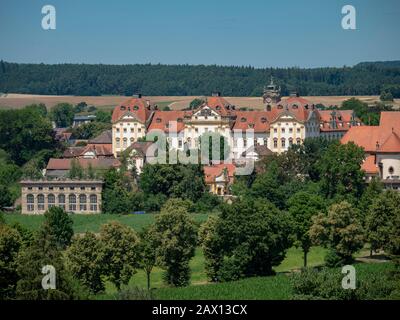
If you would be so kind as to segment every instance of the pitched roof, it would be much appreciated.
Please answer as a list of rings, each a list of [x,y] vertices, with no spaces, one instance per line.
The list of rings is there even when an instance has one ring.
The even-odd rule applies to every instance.
[[[273,153],[266,145],[255,145],[257,146],[252,146],[242,153],[243,158],[244,157],[250,153],[253,152],[255,152],[258,156],[263,157],[270,155],[274,154]]]
[[[269,111],[268,110],[270,122],[273,122],[283,114],[292,114],[296,119],[296,120],[304,122],[309,118],[313,108],[313,104],[307,100],[303,98],[299,97],[290,97],[281,101]]]
[[[181,132],[184,128],[184,124],[183,120],[185,116],[185,111],[155,111],[152,117],[151,122],[148,128],[149,131],[157,129],[162,130],[165,132]],[[173,130],[175,125],[177,130]]]
[[[365,152],[371,153],[380,152],[400,152],[400,112],[381,112],[380,126],[363,126],[351,127],[341,140],[341,143],[347,143],[351,141],[364,148]]]
[[[145,123],[149,118],[152,112],[145,99],[133,97],[127,100],[120,105],[115,107],[112,116],[112,121],[113,123],[119,120],[126,114],[130,113],[135,115],[140,122]]]
[[[146,156],[147,149],[154,143],[150,141],[136,141],[127,148],[128,152],[130,153],[131,150],[136,150],[137,154],[143,157]]]
[[[215,182],[215,179],[221,175],[223,173],[224,169],[226,169],[228,174],[228,177],[231,178],[234,176],[235,170],[236,168],[234,164],[227,164],[221,163],[221,164],[209,166],[204,166],[204,174],[206,183],[211,183]]]
[[[241,130],[243,131],[249,129],[254,129],[254,132],[267,132],[270,127],[268,119],[269,113],[266,111],[236,111],[236,119],[235,123],[232,128],[234,130]]]
[[[320,130],[325,132],[330,131],[345,131],[349,130],[349,128],[353,126],[352,122],[354,121],[359,124],[361,124],[361,120],[355,116],[353,120],[354,110],[316,110],[319,117],[321,126]]]
[[[112,130],[105,130],[107,131],[103,131],[101,134],[94,138],[89,140],[89,144],[112,144]]]
[[[113,167],[119,167],[121,164],[119,160],[114,158],[100,158],[96,159],[75,159],[83,168],[87,168],[90,164],[95,169],[105,169]],[[46,168],[48,170],[68,170],[71,168],[71,164],[74,159],[66,159],[50,158]]]
[[[375,162],[375,155],[369,155],[364,161],[362,165],[361,164],[361,169],[367,173],[372,174],[376,174],[379,172],[378,167]]]
[[[235,114],[235,107],[228,102],[227,100],[220,96],[213,96],[211,97],[207,97],[207,100],[205,104],[206,105],[218,113],[222,116],[231,116]]]

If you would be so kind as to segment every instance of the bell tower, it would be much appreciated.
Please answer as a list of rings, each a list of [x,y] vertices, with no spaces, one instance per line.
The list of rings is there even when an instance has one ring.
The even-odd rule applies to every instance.
[[[273,78],[271,75],[271,79],[270,84],[264,87],[263,96],[263,103],[265,104],[267,112],[268,111],[270,111],[272,106],[277,104],[281,99],[281,88],[274,84]]]

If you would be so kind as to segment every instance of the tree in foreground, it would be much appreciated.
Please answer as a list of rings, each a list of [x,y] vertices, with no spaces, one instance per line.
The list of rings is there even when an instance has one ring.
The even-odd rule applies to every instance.
[[[154,233],[151,228],[145,228],[140,235],[140,242],[139,246],[140,258],[140,267],[145,271],[147,280],[147,289],[150,290],[151,284],[151,273],[157,261],[156,251],[157,249],[157,241]]]
[[[194,256],[197,239],[197,233],[195,224],[193,220],[190,216],[187,210],[187,203],[180,199],[171,199],[166,202],[152,227],[152,232],[157,240],[157,259],[159,264],[166,269],[165,279],[166,283],[175,286],[185,286],[189,284],[190,278],[189,260]]]
[[[73,222],[71,218],[62,208],[58,207],[52,207],[46,211],[44,215],[45,219],[43,227],[46,231],[53,235],[57,246],[61,249],[65,249],[71,242],[72,237],[74,233],[73,228]]]
[[[70,271],[71,275],[80,280],[80,282],[84,285],[93,293],[97,293],[104,290],[104,284],[102,277],[104,267],[102,254],[103,252],[102,242],[98,239],[94,233],[88,232],[83,235],[75,235],[71,243],[66,252],[66,268]]]
[[[72,279],[69,275],[64,266],[61,253],[58,249],[53,235],[48,233],[46,229],[42,227],[36,234],[32,244],[28,247],[24,248],[19,255],[17,261],[18,265],[17,270],[19,278],[16,290],[16,295],[17,299],[32,300],[67,300],[80,298],[78,297]],[[44,276],[42,272],[42,268],[48,265],[55,267],[56,276],[55,289],[43,289],[42,284],[42,280]]]
[[[364,233],[361,225],[357,218],[358,214],[357,210],[352,205],[345,201],[343,201],[337,204],[333,204],[328,210],[327,214],[319,214],[313,218],[313,224],[310,229],[310,235],[314,244],[318,245],[322,245],[326,247],[330,250],[326,258],[326,262],[329,267],[337,266],[346,264],[350,264],[353,260],[353,254],[363,247],[364,241]]]
[[[11,299],[15,297],[15,289],[18,279],[17,268],[16,261],[18,253],[22,245],[22,240],[17,230],[14,229],[5,224],[0,224],[0,300]]]
[[[103,271],[110,281],[120,290],[121,285],[127,285],[132,275],[136,272],[135,270],[139,265],[139,253],[138,251],[139,239],[135,231],[131,228],[116,221],[113,221],[106,224],[102,225],[100,232],[100,239],[102,243],[102,259],[105,270]]]
[[[316,215],[322,211],[325,207],[323,199],[320,196],[307,193],[308,192],[298,192],[289,199],[288,203],[289,209],[289,213],[291,217],[293,224],[294,233],[296,238],[296,245],[302,248],[304,256],[304,267],[308,266],[307,265],[307,255],[312,245],[312,242],[310,238],[309,231],[312,224],[312,217]]]
[[[282,212],[271,203],[260,199],[245,198],[236,202],[229,206],[224,206],[221,214],[214,222],[210,220],[207,225],[208,235],[203,229],[201,236],[203,249],[207,260],[208,274],[211,279],[219,281],[229,281],[251,276],[263,276],[273,274],[272,267],[280,264],[284,258],[287,250],[292,244],[292,231],[289,217],[287,213]]]
[[[371,245],[371,250],[385,249],[388,251],[398,255],[400,254],[399,249],[400,236],[399,232],[400,226],[399,227],[400,211],[400,195],[394,191],[386,191],[388,192],[381,193],[371,204],[368,211],[366,221],[366,231],[367,239]]]

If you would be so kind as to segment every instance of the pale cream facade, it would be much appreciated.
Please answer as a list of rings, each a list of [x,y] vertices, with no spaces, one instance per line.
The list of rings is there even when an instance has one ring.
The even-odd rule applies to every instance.
[[[42,214],[51,207],[56,206],[63,208],[67,212],[83,214],[92,214],[101,213],[101,204],[102,198],[101,196],[103,181],[99,180],[23,180],[20,182],[22,195],[21,208],[22,214]]]

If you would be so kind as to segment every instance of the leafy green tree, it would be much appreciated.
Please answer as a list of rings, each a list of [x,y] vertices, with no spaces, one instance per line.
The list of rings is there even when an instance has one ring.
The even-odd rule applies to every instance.
[[[229,144],[226,137],[218,133],[214,132],[205,132],[200,136],[199,141],[200,141],[201,159],[202,163],[206,163],[208,162],[212,163],[212,161],[221,161],[225,160],[229,158],[230,151]]]
[[[391,243],[399,242],[399,236],[394,227],[398,226],[398,222],[400,211],[400,195],[394,191],[386,191],[377,196],[369,207],[366,219],[366,236],[371,245],[371,250],[375,251],[379,249],[383,249],[389,247]]]
[[[80,164],[77,159],[72,159],[71,161],[71,165],[68,175],[70,179],[78,179],[80,180],[84,178],[85,174],[83,167]]]
[[[307,255],[312,245],[312,242],[310,238],[309,231],[312,224],[312,217],[324,210],[325,205],[323,200],[320,196],[312,194],[305,192],[298,192],[289,199],[288,204],[289,210],[288,210],[293,222],[293,227],[296,238],[296,244],[302,248],[304,256],[304,267],[308,266],[307,265]]]
[[[56,123],[57,127],[69,127],[72,125],[74,117],[75,111],[74,113],[74,108],[71,104],[67,103],[59,103],[52,108],[50,114],[52,120]]]
[[[190,272],[189,261],[194,256],[197,237],[197,233],[194,221],[190,216],[187,210],[187,203],[180,199],[170,199],[165,204],[161,210],[160,214],[156,216],[156,219],[151,231],[157,241],[157,258],[160,265],[166,269],[165,280],[167,284],[178,286],[185,286],[189,284],[190,278]]]
[[[289,215],[276,208],[271,202],[260,199],[245,198],[236,201],[230,206],[224,206],[220,215],[215,222],[211,221],[205,228],[211,231],[206,237],[203,231],[201,237],[206,259],[211,259],[206,262],[209,277],[215,281],[229,281],[251,276],[265,276],[273,273],[272,267],[280,264],[283,260],[287,250],[292,244],[292,232]]]
[[[96,122],[105,123],[111,123],[111,112],[101,111],[103,110],[99,110],[95,112],[96,118]]]
[[[204,103],[205,103],[204,99],[202,99],[196,98],[192,100],[189,105],[189,109],[192,110],[197,108],[203,104]]]
[[[319,163],[319,168],[321,179],[321,188],[324,196],[328,198],[342,197],[346,199],[357,198],[361,197],[364,187],[364,174],[361,169],[361,165],[364,158],[364,150],[351,142],[346,144],[332,144],[327,150]]]
[[[151,284],[151,273],[153,269],[157,262],[157,258],[156,254],[157,248],[157,240],[155,237],[154,230],[150,228],[147,228],[141,232],[140,237],[139,251],[140,253],[140,267],[145,271],[147,280],[147,289],[150,290]]]
[[[79,296],[73,284],[70,276],[64,266],[61,253],[58,249],[53,235],[44,228],[40,228],[37,232],[31,245],[22,249],[17,259],[17,271],[19,279],[17,283],[16,292],[17,299],[32,300],[62,300],[79,299]],[[42,280],[44,276],[42,272],[42,268],[48,265],[54,266],[56,273],[56,288],[47,290],[43,289],[42,284]]]
[[[0,185],[0,209],[12,205],[12,195],[8,188],[6,186],[2,185]]]
[[[22,245],[22,241],[18,231],[4,224],[0,224],[0,299],[3,300],[7,299],[11,299],[15,297],[15,292],[16,286],[18,279],[16,259],[20,249]]]
[[[105,274],[112,283],[114,283],[118,290],[120,290],[121,286],[128,283],[132,275],[136,272],[135,268],[139,267],[140,256],[139,253],[139,239],[135,231],[131,228],[116,221],[112,221],[101,226],[100,233],[100,239],[102,243],[103,250],[102,251],[103,263],[105,270]]]
[[[71,244],[66,251],[66,266],[72,275],[74,277],[80,280],[82,284],[89,288],[91,292],[95,294],[104,290],[104,283],[102,276],[104,269],[102,253],[103,253],[103,243],[98,239],[94,233],[87,232],[83,235],[76,235],[73,239]]]
[[[330,266],[349,264],[353,261],[353,254],[363,247],[364,241],[364,233],[361,224],[357,218],[359,215],[356,208],[346,201],[342,201],[329,207],[327,214],[321,213],[313,217],[313,224],[310,229],[310,236],[314,244],[318,245],[322,245],[330,249],[330,253],[327,257],[327,265]]]
[[[107,123],[106,122],[92,121],[92,122],[81,124],[81,125],[77,127],[72,129],[72,133],[74,138],[79,139],[90,139],[99,135],[100,135],[103,131],[111,129],[111,121]]]
[[[74,233],[73,228],[73,221],[69,215],[60,207],[50,207],[44,214],[44,220],[43,229],[50,234],[54,236],[55,242],[58,248],[65,249],[71,242],[71,240]]]
[[[85,110],[87,107],[87,103],[85,102],[81,102],[77,104],[76,103],[74,110],[75,113],[80,113],[84,111],[85,111]]]

